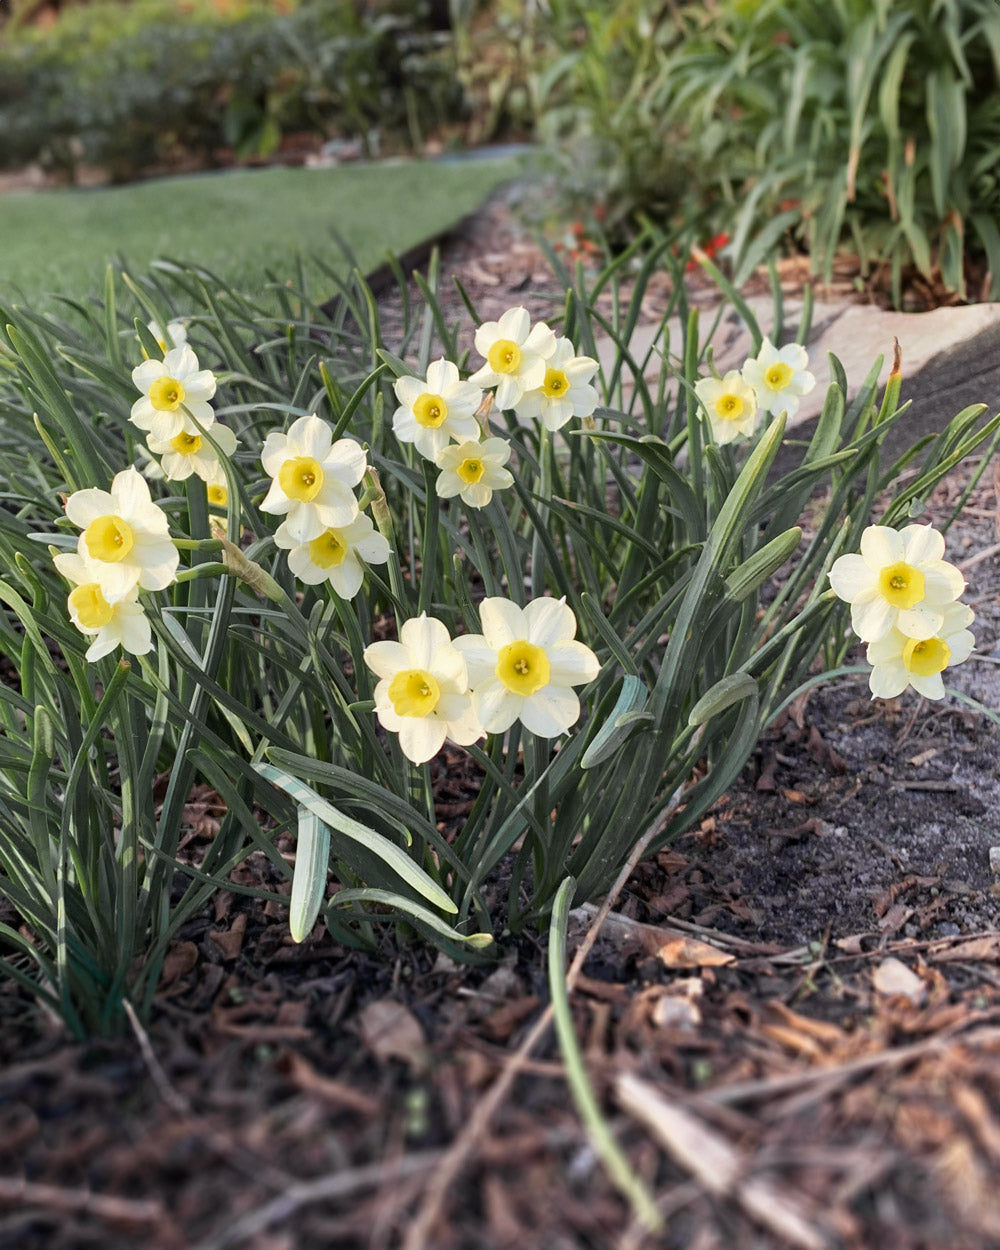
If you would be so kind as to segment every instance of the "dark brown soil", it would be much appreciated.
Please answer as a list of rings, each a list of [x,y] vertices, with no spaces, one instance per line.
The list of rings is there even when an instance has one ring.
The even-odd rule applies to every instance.
[[[990,849],[1000,845],[999,729],[955,700],[870,702],[864,678],[846,678],[793,705],[766,736],[745,775],[698,830],[635,871],[588,960],[573,999],[576,1032],[613,1131],[666,1218],[666,1231],[646,1236],[605,1174],[572,1106],[556,1045],[546,1033],[492,1117],[462,1136],[547,1001],[542,940],[510,944],[496,968],[469,969],[388,936],[378,959],[341,949],[320,931],[296,948],[278,910],[224,894],[181,935],[165,974],[148,1034],[80,1047],[8,984],[0,989],[0,1250],[319,1250],[323,1248],[462,1250],[778,1250],[983,1250],[1000,1245],[1000,925]],[[552,278],[505,213],[492,210],[446,253],[443,273],[458,272],[485,317],[522,302],[537,316],[551,315]],[[997,505],[989,475],[948,537],[950,557],[967,565],[978,653],[953,673],[953,685],[1000,709],[1000,568],[995,554]],[[449,1162],[458,1166],[438,1215],[421,1231],[432,1180]],[[192,838],[211,836],[210,795],[192,796]],[[951,481],[931,503],[930,517],[946,517],[963,482]],[[593,923],[593,909],[579,910],[574,941]],[[254,856],[242,871],[261,880],[267,866]],[[382,311],[392,347],[392,305]],[[640,1082],[638,1112],[627,1080]]]

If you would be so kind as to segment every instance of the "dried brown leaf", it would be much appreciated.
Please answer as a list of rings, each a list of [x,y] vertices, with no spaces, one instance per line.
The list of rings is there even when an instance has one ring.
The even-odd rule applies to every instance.
[[[980,961],[995,962],[1000,956],[1000,933],[992,933],[977,936],[939,950],[932,950],[928,957],[934,962],[976,962]]]
[[[687,936],[673,937],[661,945],[655,953],[667,968],[684,969],[703,967],[724,966],[734,962],[735,956],[709,943]]]
[[[418,1020],[404,1005],[390,998],[384,998],[367,1004],[359,1014],[359,1025],[363,1042],[380,1061],[399,1059],[417,1068],[424,1066],[425,1037]]]
[[[926,1000],[927,987],[922,978],[900,960],[892,956],[882,961],[873,972],[873,983],[876,990],[887,997],[905,997],[917,1007]]]
[[[228,930],[213,930],[209,932],[208,936],[226,959],[234,959],[238,957],[242,949],[247,922],[247,916],[246,912],[240,912],[234,919]]]
[[[160,979],[160,986],[165,987],[175,982],[193,969],[198,961],[198,948],[193,942],[185,941],[171,943],[164,961]]]

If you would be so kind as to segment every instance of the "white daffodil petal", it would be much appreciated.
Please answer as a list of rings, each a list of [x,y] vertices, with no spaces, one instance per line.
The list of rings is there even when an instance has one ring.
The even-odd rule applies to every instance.
[[[414,763],[421,764],[430,760],[443,746],[447,732],[446,723],[429,716],[423,717],[402,717],[398,735],[400,746],[405,756]]]
[[[136,602],[123,602],[118,607],[116,617],[120,626],[121,644],[130,654],[139,655],[147,653],[154,648],[150,622],[140,604]]]
[[[373,529],[370,533],[360,535],[354,541],[354,548],[358,555],[368,564],[381,564],[387,562],[391,553],[391,547],[385,536]]]
[[[107,631],[101,631],[85,653],[85,659],[89,662],[94,662],[113,651],[120,645],[119,640]]]
[[[473,691],[474,708],[485,733],[501,733],[506,731],[518,718],[525,700],[520,696],[506,689],[500,681],[491,681]]]
[[[874,668],[869,679],[869,687],[873,697],[886,698],[895,698],[906,689],[910,681],[910,676],[901,659]]]
[[[480,605],[480,618],[484,637],[488,645],[496,650],[518,639],[528,637],[529,627],[523,610],[511,601],[500,597],[488,597]]]
[[[956,599],[964,592],[966,585],[964,577],[957,567],[945,561],[935,560],[921,566],[925,582],[925,596],[927,600],[940,604]]]
[[[508,338],[519,344],[524,344],[529,335],[530,325],[530,315],[522,305],[505,311],[496,324],[496,338]]]
[[[426,390],[436,394],[441,394],[451,387],[459,383],[460,379],[457,366],[452,362],[443,358],[439,358],[428,365]]]
[[[447,629],[442,622],[423,614],[419,617],[411,618],[404,622],[399,632],[399,639],[410,655],[412,666],[430,670],[433,669],[435,653],[441,648],[450,646],[451,640]]]
[[[364,568],[358,560],[352,555],[346,557],[342,563],[329,571],[327,579],[337,595],[346,600],[352,599],[359,593],[364,581]]]
[[[371,643],[364,651],[363,656],[366,665],[381,679],[390,679],[398,672],[411,666],[410,654],[406,647],[398,641],[382,640]]]
[[[438,714],[447,721],[447,736],[458,745],[469,745],[483,736],[484,732],[474,709],[470,693],[461,694],[445,693],[441,697],[438,707]]]
[[[904,547],[903,557],[909,564],[921,564],[925,562],[942,560],[945,550],[945,542],[942,534],[930,525],[914,525],[905,526],[899,533]]]
[[[943,614],[924,604],[920,604],[910,609],[900,609],[897,618],[897,626],[901,633],[909,638],[921,640],[929,639],[935,636],[940,629],[943,622]]]
[[[963,630],[957,633],[948,634],[945,639],[950,650],[949,665],[953,666],[965,662],[975,649],[975,636],[971,631]]]
[[[862,641],[871,642],[881,637],[892,627],[895,616],[894,611],[886,601],[879,596],[868,600],[856,600],[851,607],[852,627]]]
[[[497,654],[482,635],[461,635],[453,640],[454,647],[461,652],[466,662],[470,687],[475,688],[493,680],[497,662]]]
[[[866,661],[874,666],[882,665],[900,657],[907,641],[897,628],[892,628],[886,634],[867,645],[866,652]]]
[[[580,713],[580,704],[577,695],[569,688],[549,684],[524,701],[520,716],[522,723],[526,729],[540,737],[547,738],[557,737],[566,732],[578,720]]]
[[[287,450],[288,436],[277,431],[273,431],[266,436],[260,455],[262,466],[269,477],[276,478],[280,470],[282,464],[289,454]]]
[[[527,636],[531,642],[546,649],[557,642],[573,638],[576,631],[576,617],[563,598],[559,599],[545,596],[534,599],[528,603],[522,612],[528,627]]]
[[[548,654],[550,666],[550,680],[553,685],[564,686],[574,686],[588,683],[596,678],[600,672],[600,665],[594,652],[582,643],[575,640],[555,642]]]
[[[861,556],[871,569],[877,572],[886,565],[901,561],[904,557],[904,547],[901,535],[893,528],[882,526],[869,526],[862,533],[860,544]]]
[[[945,690],[941,673],[936,673],[926,676],[922,676],[916,673],[909,673],[909,682],[918,693],[931,700],[939,700],[944,698]]]
[[[84,529],[93,521],[104,515],[116,513],[116,505],[110,493],[96,488],[86,488],[70,495],[66,502],[65,509],[68,519],[75,525]]]
[[[831,586],[839,597],[849,603],[865,596],[873,596],[877,591],[877,575],[860,555],[852,554],[839,557],[833,564],[828,575]]]
[[[139,390],[146,392],[152,384],[167,373],[162,360],[149,359],[144,361],[132,370],[132,381]]]
[[[464,693],[468,688],[468,675],[466,659],[449,639],[435,649],[428,667],[442,684],[446,682],[456,692]]]
[[[410,407],[425,393],[430,389],[427,383],[415,377],[409,376],[404,376],[396,379],[393,386],[393,390],[401,404],[406,407]]]
[[[342,482],[349,487],[355,486],[361,481],[368,466],[366,454],[361,445],[353,439],[344,438],[336,441],[323,465],[332,472],[336,472]]]
[[[314,413],[298,418],[288,429],[288,442],[296,448],[295,454],[299,456],[310,457],[321,463],[330,455],[333,445],[332,430],[328,423]]]

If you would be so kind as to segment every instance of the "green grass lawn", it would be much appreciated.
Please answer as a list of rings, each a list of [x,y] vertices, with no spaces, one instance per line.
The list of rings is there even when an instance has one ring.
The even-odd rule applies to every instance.
[[[141,273],[155,257],[164,257],[203,265],[234,286],[257,292],[266,281],[265,269],[282,280],[294,277],[296,255],[306,257],[308,274],[318,272],[307,260],[314,256],[339,269],[348,267],[331,231],[344,236],[365,272],[382,262],[388,252],[400,254],[475,209],[497,185],[515,176],[521,167],[515,158],[456,163],[420,162],[315,170],[276,168],[164,178],[116,188],[5,193],[0,199],[4,257],[0,266],[0,298],[38,308],[51,305],[53,292],[77,298],[101,294],[106,262],[120,255],[130,270]],[[331,295],[329,279],[318,279],[315,295]]]

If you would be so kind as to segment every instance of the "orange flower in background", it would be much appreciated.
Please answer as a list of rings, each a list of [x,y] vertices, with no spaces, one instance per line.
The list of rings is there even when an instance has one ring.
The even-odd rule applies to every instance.
[[[698,252],[702,256],[713,260],[719,252],[729,243],[731,238],[727,233],[717,233],[709,240],[693,249],[696,254],[687,263],[686,270],[690,272],[696,269],[698,264]]]

